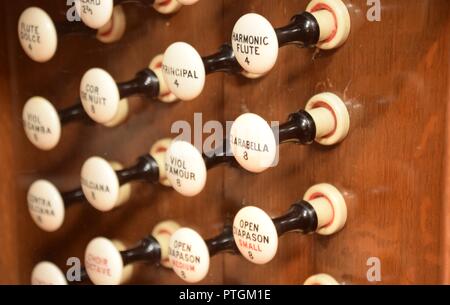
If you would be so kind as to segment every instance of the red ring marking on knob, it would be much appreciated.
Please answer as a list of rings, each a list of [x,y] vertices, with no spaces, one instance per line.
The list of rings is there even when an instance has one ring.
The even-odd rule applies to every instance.
[[[334,22],[335,27],[329,36],[324,40],[320,42],[325,42],[325,43],[330,41],[336,36],[338,24],[337,23],[337,18],[332,8],[327,5],[323,3],[318,3],[318,4],[314,6],[311,10],[311,12],[315,12],[321,10],[326,10],[330,12],[333,16]]]
[[[104,31],[97,33],[102,37],[106,37],[112,34],[114,28],[115,22],[114,23],[114,18],[111,18],[110,27]]]
[[[171,236],[173,232],[171,232],[165,229],[161,229],[157,231],[154,235],[167,235]],[[170,259],[167,257],[162,260],[162,262],[166,263],[170,262]],[[166,151],[165,147],[164,150],[165,151]]]
[[[161,7],[167,6],[173,1],[171,0],[165,0],[165,1],[158,3],[155,4],[156,6]]]
[[[154,69],[161,69],[162,67],[162,61],[157,62],[154,66]]]
[[[313,193],[309,198],[307,201],[312,200],[319,198],[324,198],[329,204],[332,210],[332,217],[329,223],[319,228],[316,229],[320,230],[318,229],[323,229],[328,227],[331,226],[334,221],[335,217],[335,213],[333,205],[330,199],[322,193]]]
[[[321,139],[325,139],[330,137],[333,136],[336,131],[337,127],[337,117],[333,109],[326,103],[322,101],[317,101],[319,102],[314,103],[313,109],[321,108],[325,108],[331,112],[333,116],[334,120],[334,127],[332,131],[328,134],[324,136],[321,137]]]
[[[161,69],[162,67],[162,61],[160,61],[158,62],[151,67],[153,69]],[[159,95],[160,98],[163,98],[170,95],[172,93],[169,91],[165,93]]]
[[[162,146],[161,147],[157,147],[156,149],[156,153],[163,153],[167,151],[167,148]]]
[[[167,235],[171,236],[173,232],[168,231],[170,230],[165,229],[161,229],[157,231],[154,235]]]

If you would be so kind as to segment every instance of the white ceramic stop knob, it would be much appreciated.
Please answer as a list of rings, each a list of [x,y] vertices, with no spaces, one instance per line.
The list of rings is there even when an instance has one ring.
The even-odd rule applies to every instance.
[[[176,12],[181,9],[182,5],[179,1],[175,0],[155,0],[155,3],[153,4],[153,8],[158,12],[162,14],[171,14]]]
[[[37,96],[29,99],[24,106],[22,114],[23,126],[27,137],[33,145],[42,150],[50,150],[57,146],[61,137],[61,125],[60,118],[57,111],[49,101],[42,97],[37,97]]]
[[[235,216],[233,224],[233,233],[235,242],[239,250],[244,257],[251,262],[257,264],[265,264],[271,261],[277,253],[278,245],[278,236],[276,228],[272,220],[269,215],[259,208],[252,206],[241,209]]]
[[[183,5],[192,5],[198,2],[200,0],[176,0]]]
[[[316,136],[315,141],[323,145],[334,145],[344,140],[348,134],[350,126],[350,118],[348,110],[342,99],[335,94],[330,92],[324,92],[315,95],[306,103],[305,110],[313,117],[316,127]]]
[[[250,13],[241,17],[236,23],[233,29],[232,36],[232,47],[237,60],[243,69],[254,74],[264,74],[271,70],[275,64],[278,56],[278,39],[275,30],[268,20],[262,16],[254,13]]]
[[[158,79],[159,83],[159,94],[158,99],[163,102],[166,103],[171,103],[176,101],[179,99],[171,92],[170,92],[169,88],[166,83],[162,72],[163,56],[164,58],[163,54],[158,54],[160,55],[155,56],[150,63],[149,68],[154,72]]]
[[[49,232],[53,232],[59,229],[63,224],[65,216],[65,208],[63,199],[60,192],[58,190],[53,184],[45,180],[37,180],[30,187],[27,194],[28,209],[31,216],[36,225],[43,230]]]
[[[81,184],[84,195],[90,204],[100,211],[110,211],[119,203],[120,195],[120,184],[113,166],[106,160],[100,157],[90,157],[83,165],[81,171]]]
[[[169,258],[173,269],[178,276],[189,283],[197,283],[204,279],[209,271],[210,259],[209,251],[203,238],[194,230],[187,228],[182,228],[175,232],[170,239],[169,250]]]
[[[277,141],[273,131],[269,125],[264,119],[257,115],[252,113],[247,113],[240,116],[236,119],[231,127],[229,140],[232,152],[239,164],[247,170],[255,173],[259,173],[274,165],[277,159],[278,149]]]
[[[114,4],[114,0],[99,0],[93,1],[79,0],[75,0],[75,6],[79,15],[83,22],[85,24],[89,27],[94,29],[98,29],[102,27],[109,22],[113,14]]]
[[[187,43],[181,42],[176,42],[169,46],[165,52],[164,55],[162,68],[163,76],[170,91],[180,99],[186,101],[194,99],[200,95],[204,87],[206,74],[204,65],[201,57],[195,49]]]
[[[102,69],[98,68],[94,68],[87,71],[82,78],[80,86],[80,96],[83,107],[88,115],[95,121],[99,123],[104,124],[114,119],[118,112],[120,97],[120,93],[115,81],[109,73]]]
[[[117,112],[114,118],[106,123],[103,123],[104,126],[112,128],[117,126],[123,123],[127,120],[129,113],[129,99],[125,98],[119,101]]]
[[[121,283],[124,273],[124,264],[120,252],[112,241],[102,237],[98,237],[91,241],[88,245],[85,252],[85,267],[90,280],[97,285],[118,285]]]
[[[45,261],[37,264],[33,269],[31,276],[31,285],[68,285],[67,279],[62,271],[54,264],[50,262]]]
[[[165,159],[165,171],[168,179],[173,188],[182,195],[191,197],[197,195],[204,189],[207,178],[207,169],[201,153],[200,153],[196,147],[189,143],[184,141],[174,141],[166,152]]]
[[[18,25],[18,33],[20,42],[23,49],[32,60],[39,62],[45,62],[51,59],[54,55],[57,49],[58,39],[56,28],[50,16],[43,10],[37,7],[30,7],[24,10],[19,18]]]

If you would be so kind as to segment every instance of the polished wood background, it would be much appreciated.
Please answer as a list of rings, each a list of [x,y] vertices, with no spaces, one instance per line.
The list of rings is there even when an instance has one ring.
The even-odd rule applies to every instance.
[[[448,69],[449,5],[447,0],[394,1],[382,0],[381,22],[370,22],[365,18],[368,7],[365,0],[346,0],[352,19],[352,30],[347,43],[336,51],[305,50],[290,46],[283,48],[277,64],[270,74],[259,80],[248,80],[243,77],[217,74],[208,76],[204,93],[194,101],[166,105],[139,97],[131,98],[132,114],[126,123],[114,129],[78,123],[65,127],[60,145],[51,152],[38,151],[27,141],[21,126],[21,109],[28,98],[35,95],[45,96],[60,108],[71,104],[75,100],[81,75],[92,66],[105,68],[119,81],[129,79],[172,42],[185,41],[197,48],[201,54],[212,54],[222,42],[228,40],[234,23],[244,13],[255,12],[266,16],[274,26],[284,25],[294,13],[304,10],[308,0],[201,1],[197,5],[185,8],[176,15],[168,17],[131,5],[124,6],[129,23],[126,35],[119,43],[105,45],[90,38],[74,36],[62,38],[55,58],[47,64],[33,63],[22,51],[16,37],[16,23],[21,11],[32,4],[48,9],[54,18],[64,18],[65,2],[19,0],[0,3],[5,17],[0,26],[8,43],[0,45],[1,138],[3,143],[0,156],[2,178],[0,198],[2,207],[0,246],[6,249],[0,260],[0,283],[28,283],[32,266],[40,260],[51,260],[62,266],[69,255],[82,257],[86,243],[98,235],[133,243],[150,232],[159,220],[172,219],[198,230],[206,239],[219,233],[224,223],[243,205],[255,204],[275,216],[282,214],[314,183],[327,182],[335,184],[345,192],[349,213],[347,225],[342,232],[331,237],[303,236],[293,233],[281,238],[279,255],[266,266],[252,265],[239,257],[226,254],[215,257],[208,277],[203,283],[249,283],[300,284],[313,273],[324,272],[347,284],[373,284],[367,281],[367,260],[374,256],[381,260],[382,284],[420,284],[449,283],[450,229],[448,146]],[[79,185],[79,171],[84,160],[93,155],[98,155],[130,165],[157,140],[170,135],[170,125],[177,120],[193,121],[193,113],[201,111],[204,120],[232,120],[245,111],[256,112],[271,121],[284,121],[289,113],[302,108],[311,96],[322,91],[331,91],[341,96],[347,103],[351,116],[351,132],[343,143],[334,147],[283,145],[280,151],[280,165],[258,176],[233,168],[220,167],[209,172],[206,190],[196,198],[185,198],[164,187],[135,183],[133,197],[127,205],[105,215],[82,203],[69,209],[63,229],[51,234],[42,232],[31,222],[26,205],[26,190],[33,181],[40,178],[49,179],[63,190]],[[139,283],[182,283],[171,271],[143,264],[133,281]]]

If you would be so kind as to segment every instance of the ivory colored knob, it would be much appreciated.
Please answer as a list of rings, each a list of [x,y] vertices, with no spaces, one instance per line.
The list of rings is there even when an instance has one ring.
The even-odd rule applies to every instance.
[[[30,187],[27,194],[28,209],[32,219],[38,227],[47,232],[53,232],[59,229],[63,224],[65,216],[65,205],[61,194],[53,184],[45,180],[37,180]]]
[[[112,16],[110,20],[103,26],[98,29],[96,37],[98,40],[104,43],[111,43],[119,41],[123,36],[126,30],[126,17],[123,9],[121,5],[116,5],[113,10]]]
[[[313,118],[316,126],[317,132],[323,133],[321,129],[328,129],[323,135],[316,136],[316,142],[322,145],[334,145],[344,140],[348,134],[350,126],[350,118],[348,110],[342,99],[335,94],[330,92],[325,92],[314,95],[307,103],[305,109]],[[316,116],[317,109],[325,109],[328,114],[324,116]],[[330,125],[330,115],[334,120],[331,128],[323,128]]]
[[[169,268],[173,268],[169,258],[169,245],[171,236],[179,229],[180,229],[180,225],[175,221],[167,220],[169,221],[164,221],[155,226],[152,232],[152,236],[157,240],[160,246],[161,252],[161,258],[160,262],[164,267]]]
[[[309,202],[315,199],[320,198],[325,198],[328,205],[331,205],[332,211],[332,215],[331,220],[327,221],[327,223],[324,227],[318,228],[317,233],[321,235],[329,235],[334,234],[341,230],[345,226],[347,219],[347,206],[344,198],[341,192],[334,186],[330,184],[326,183],[320,183],[322,184],[317,184],[309,188],[304,195],[303,199]],[[314,206],[317,214],[318,212],[319,224],[321,215],[320,215],[318,207]]]
[[[44,150],[50,150],[56,147],[60,140],[61,136],[61,122],[57,111],[50,101],[42,97],[36,96],[29,99],[24,106],[22,114],[23,125],[26,135],[30,142],[38,148]]]
[[[264,74],[270,71],[277,61],[279,45],[277,36],[273,27],[267,19],[260,15],[254,13],[250,13],[241,17],[236,23],[233,29],[232,36],[232,47],[237,60],[243,69],[248,72],[259,75]]]
[[[235,242],[239,250],[244,257],[251,262],[257,264],[265,264],[271,261],[276,255],[278,248],[278,236],[276,228],[270,216],[260,208],[252,206],[248,206],[240,210],[235,216],[233,224],[233,233]]]
[[[92,240],[88,245],[85,251],[85,267],[90,280],[97,285],[119,285],[122,281],[124,274],[124,263],[119,250],[112,241],[103,237],[99,237]]]
[[[159,83],[159,94],[158,99],[163,102],[166,103],[171,103],[177,101],[178,99],[169,89],[169,88],[166,83],[162,72],[162,68],[164,55],[163,54],[159,54],[153,58],[149,66],[149,67],[156,75],[158,79]]]
[[[90,157],[83,165],[81,171],[81,186],[86,198],[90,204],[100,211],[109,211],[116,207],[120,198],[120,184],[114,168],[108,161],[100,157]]]
[[[182,8],[183,4],[179,2],[181,1],[173,0],[155,0],[155,3],[153,4],[153,8],[158,12],[162,14],[171,14],[176,12]]]
[[[208,248],[203,238],[195,231],[189,228],[181,228],[172,235],[169,245],[169,258],[175,273],[184,280],[189,283],[196,283],[202,281],[206,276],[209,270],[210,262],[210,257]]]
[[[336,48],[342,45],[347,39],[349,35],[351,27],[351,22],[349,13],[345,3],[340,0],[311,0],[306,9],[305,10],[313,14],[322,10],[326,10],[330,12],[333,16],[333,20],[322,20],[318,19],[319,25],[321,27],[328,27],[328,25],[323,23],[333,22],[332,23],[333,30],[330,36],[321,41],[316,46],[321,49],[331,49]]]
[[[58,43],[58,37],[56,28],[50,16],[43,10],[37,7],[30,7],[24,10],[19,18],[18,25],[18,32],[19,40],[23,49],[31,59],[37,62],[47,62],[53,57],[56,52]]]
[[[99,1],[76,1],[75,3],[77,11],[84,24],[91,28],[95,29],[99,29],[106,25],[111,19],[113,15],[114,5],[114,0],[101,0]]]
[[[331,276],[327,274],[321,273],[322,274],[317,274],[310,277],[306,280],[305,279],[304,285],[339,285],[339,283]]]
[[[62,271],[53,263],[46,261],[44,261],[37,264],[33,269],[31,276],[31,285],[68,285],[66,277]]]
[[[231,149],[235,158],[242,167],[251,172],[259,173],[274,165],[278,152],[277,148],[278,144],[272,129],[266,121],[261,117],[252,113],[247,113],[238,117],[234,122],[231,128],[229,141]]]
[[[86,72],[82,78],[80,86],[80,96],[83,107],[88,115],[95,121],[102,124],[108,123],[114,119],[119,110],[120,95],[118,87],[112,76],[104,70],[99,68],[92,68]]]
[[[176,95],[179,99],[187,101],[194,99],[200,95],[204,87],[206,74],[204,65],[201,57],[195,49],[187,43],[181,42],[175,42],[165,50],[162,68],[163,75],[167,85],[172,93]]]
[[[164,139],[162,139],[156,142],[152,147],[150,151],[150,154],[155,160],[158,165],[159,171],[159,182],[163,185],[169,187],[171,186],[170,180],[168,178],[166,173],[165,162],[166,153],[172,142],[172,139],[168,138]]]

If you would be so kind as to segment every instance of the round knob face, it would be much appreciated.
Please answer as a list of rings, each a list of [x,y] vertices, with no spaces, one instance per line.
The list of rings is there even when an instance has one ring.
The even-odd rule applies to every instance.
[[[111,75],[103,69],[97,68],[93,68],[86,72],[83,77],[80,86],[80,96],[83,107],[88,115],[95,121],[98,123],[103,124],[107,123],[114,119],[118,112],[120,99],[120,94],[117,85]]]
[[[92,205],[97,209],[101,211],[109,211],[113,209],[119,200],[119,192],[120,186],[118,178],[112,166],[105,160],[99,157],[92,157],[84,163],[81,172],[81,184],[84,195],[91,205]]]
[[[257,74],[264,74],[271,70],[275,64],[278,56],[278,39],[275,31],[269,21],[262,16],[253,13],[249,13],[241,17],[234,26],[232,34],[232,47],[237,60],[245,71]]]
[[[100,0],[92,1],[80,0],[76,0],[75,3],[77,11],[84,24],[93,29],[98,29],[102,27],[109,22],[111,18],[113,13],[114,5],[113,0]]]
[[[43,10],[37,7],[28,7],[20,16],[18,24],[18,33],[20,42],[23,49],[30,58],[38,62],[45,62],[51,59],[56,52],[58,40],[56,29],[52,20],[48,14]]]
[[[209,252],[206,244],[202,237],[194,230],[187,228],[182,228],[175,232],[170,239],[169,248],[169,259],[176,274],[185,281],[191,283],[195,283],[204,279],[207,274],[209,269],[210,259]]]
[[[176,0],[183,5],[190,5],[194,4],[200,0]]]
[[[91,241],[88,245],[85,252],[85,267],[90,280],[97,285],[120,285],[124,268],[123,260],[119,251],[110,240],[100,237]]]
[[[31,285],[66,285],[68,284],[65,276],[59,268],[54,264],[50,262],[41,262],[35,266],[32,272],[31,279]]]
[[[233,224],[233,233],[235,242],[241,253],[247,260],[256,264],[265,264],[271,261],[277,252],[278,244],[278,236],[276,228],[271,218],[262,210],[256,207],[250,206],[240,210],[235,217]]]
[[[250,113],[242,115],[236,119],[231,128],[230,133],[230,146],[234,156],[240,165],[250,172],[259,173],[274,165],[277,157],[277,141],[273,131],[266,121],[258,115]]]
[[[22,112],[23,126],[28,139],[38,148],[44,150],[50,150],[57,146],[61,137],[61,125],[58,113],[52,104],[47,100],[41,97],[34,97],[29,99],[25,105]]]
[[[29,212],[34,222],[43,230],[49,232],[53,232],[60,228],[63,223],[65,215],[65,208],[62,196],[55,186],[50,182],[43,180],[38,180],[31,185],[28,191],[27,198]]]
[[[201,94],[205,83],[205,68],[201,57],[195,49],[187,43],[181,42],[176,42],[168,47],[164,54],[162,69],[164,79],[172,93],[182,100],[192,100]]]
[[[205,163],[201,154],[196,147],[189,143],[184,141],[175,141],[169,148],[166,153],[165,160],[165,169],[167,177],[175,190],[185,196],[194,196],[200,193],[203,189],[206,183],[207,175],[207,171]]]

